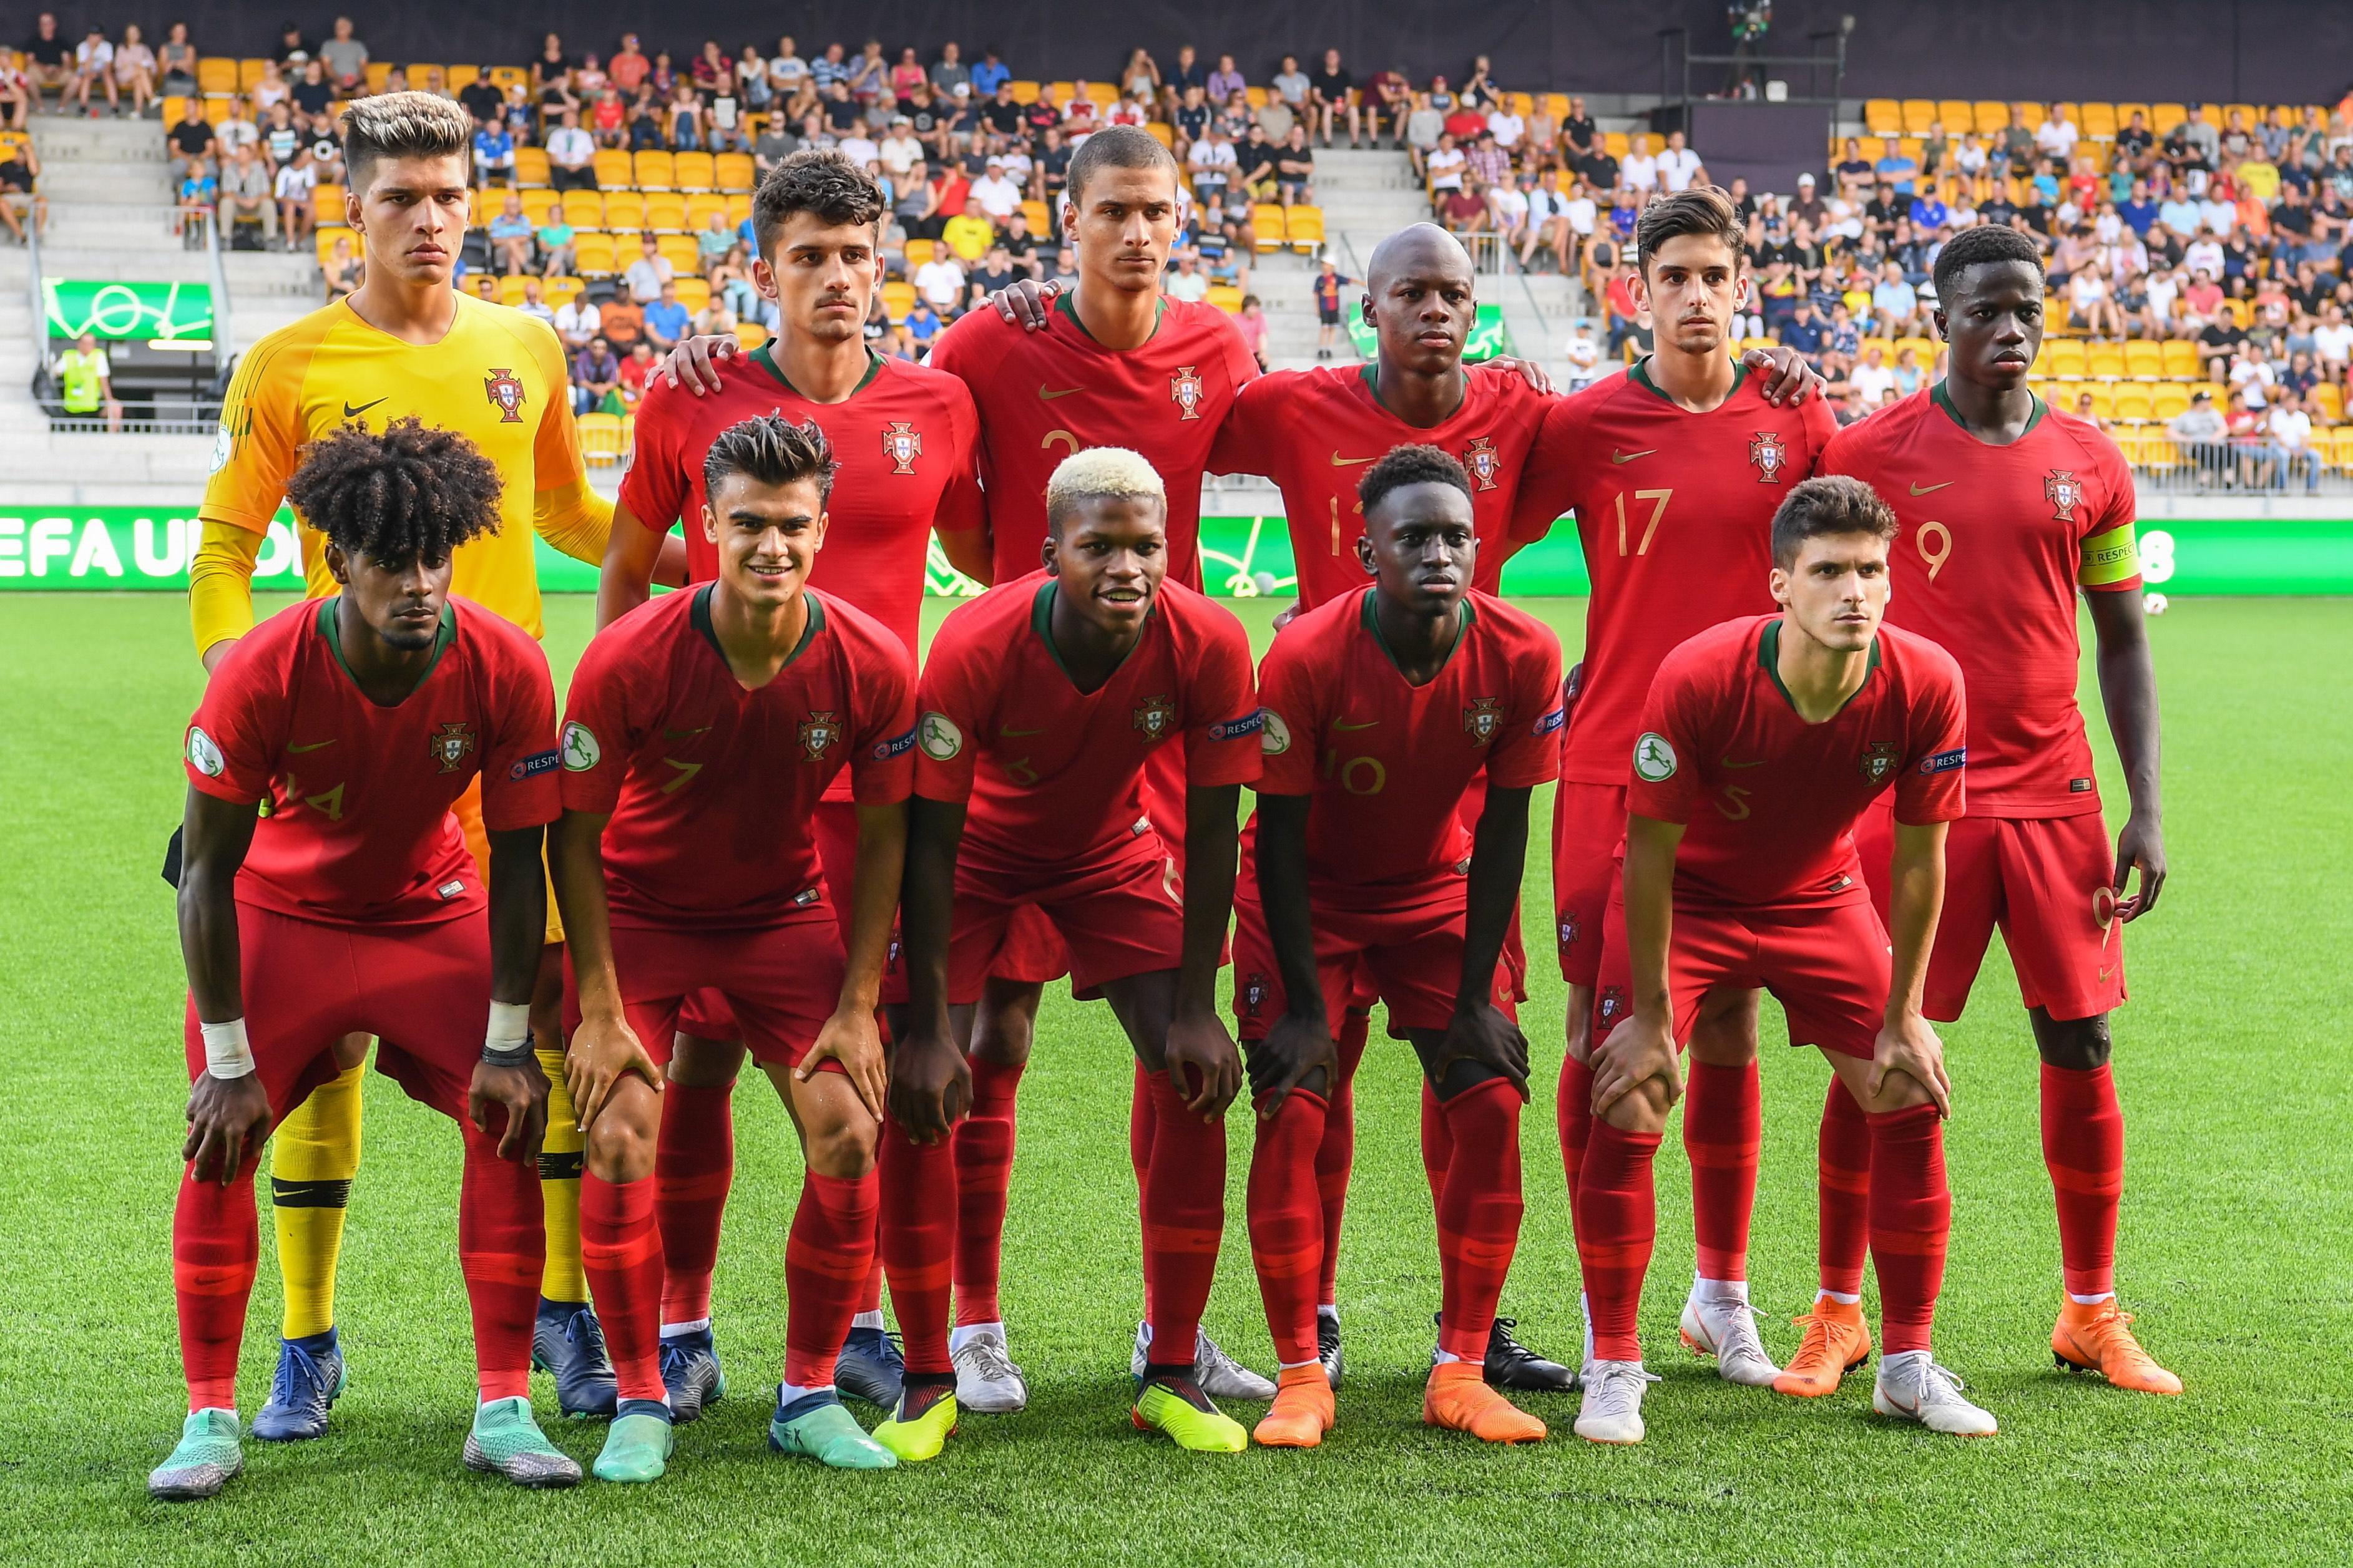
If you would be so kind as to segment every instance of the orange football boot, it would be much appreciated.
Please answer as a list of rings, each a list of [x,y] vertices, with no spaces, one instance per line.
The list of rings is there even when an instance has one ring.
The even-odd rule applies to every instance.
[[[2133,1315],[2119,1310],[2114,1295],[2097,1303],[2084,1304],[2067,1299],[2052,1335],[2052,1345],[2057,1365],[2062,1371],[2096,1371],[2113,1385],[2126,1389],[2174,1396],[2183,1392],[2181,1378],[2156,1363],[2128,1330]]]
[[[1542,1440],[1549,1434],[1544,1421],[1518,1408],[1483,1381],[1482,1364],[1464,1361],[1440,1363],[1432,1368],[1426,1389],[1423,1416],[1426,1425],[1464,1431],[1485,1441],[1509,1444]]]
[[[1844,1374],[1862,1365],[1872,1353],[1873,1341],[1858,1303],[1844,1303],[1820,1296],[1812,1312],[1791,1321],[1804,1330],[1800,1347],[1771,1385],[1777,1392],[1797,1397],[1818,1397],[1835,1393]]]
[[[1267,1415],[1254,1428],[1252,1437],[1262,1446],[1308,1448],[1319,1445],[1323,1435],[1335,1426],[1335,1398],[1321,1362],[1280,1371],[1276,1394]]]

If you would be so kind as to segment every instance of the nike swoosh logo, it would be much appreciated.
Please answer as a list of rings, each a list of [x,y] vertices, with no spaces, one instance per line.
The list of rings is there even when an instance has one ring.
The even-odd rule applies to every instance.
[[[1763,759],[1748,762],[1735,762],[1728,758],[1721,760],[1721,765],[1727,769],[1746,769],[1764,765],[1768,759]]]
[[[1915,482],[1910,487],[1910,494],[1915,498],[1947,488],[1956,481],[1945,481],[1941,483],[1924,487]]]
[[[353,418],[385,401],[386,397],[381,396],[370,402],[356,405],[345,401],[343,406],[343,416],[347,419]]]
[[[1379,721],[1372,721],[1354,723],[1335,721],[1332,727],[1336,731],[1355,731],[1376,727]]]
[[[703,726],[699,728],[686,729],[665,729],[663,735],[664,740],[676,740],[687,738],[708,731],[713,726]]]
[[[2113,966],[2111,968],[2096,971],[2095,983],[2104,984],[2114,975],[2116,972]]]
[[[1378,460],[1374,458],[1342,458],[1335,449],[1332,455],[1331,461],[1334,466],[1349,466],[1365,464]]]
[[[1008,727],[1001,730],[1001,735],[1006,738],[1021,738],[1038,735],[1046,732],[1043,728],[1020,730]]]
[[[1041,384],[1039,393],[1039,399],[1049,401],[1073,395],[1085,389],[1080,388],[1066,389],[1059,391],[1050,390]]]
[[[319,750],[335,743],[334,740],[331,739],[326,741],[304,744],[289,743],[286,749],[289,753],[302,753]]]
[[[1620,454],[1614,447],[1610,458],[1614,464],[1622,464],[1642,457],[1655,454],[1657,448],[1646,449],[1629,454]]]

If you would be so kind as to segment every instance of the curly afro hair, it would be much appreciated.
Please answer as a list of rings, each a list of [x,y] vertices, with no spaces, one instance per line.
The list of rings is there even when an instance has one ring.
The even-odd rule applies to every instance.
[[[1361,510],[1368,515],[1392,490],[1427,483],[1449,485],[1461,491],[1467,499],[1472,494],[1470,479],[1461,463],[1448,452],[1430,445],[1409,445],[1396,447],[1367,469],[1358,486]]]
[[[394,421],[380,435],[354,426],[307,446],[301,467],[288,482],[288,497],[304,520],[329,538],[347,558],[446,560],[460,543],[499,531],[503,480],[493,463],[464,437],[410,417]]]

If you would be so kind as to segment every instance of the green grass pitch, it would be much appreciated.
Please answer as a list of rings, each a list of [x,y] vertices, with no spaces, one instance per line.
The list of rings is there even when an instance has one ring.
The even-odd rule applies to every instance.
[[[1494,1451],[1418,1423],[1439,1283],[1408,1048],[1377,1036],[1357,1089],[1362,1130],[1340,1281],[1350,1359],[1338,1429],[1320,1451],[1189,1458],[1126,1424],[1124,1361],[1140,1300],[1134,1195],[1124,1152],[1128,1054],[1106,1008],[1050,1001],[1026,1089],[1007,1254],[1006,1305],[1035,1404],[1017,1418],[970,1418],[941,1460],[882,1476],[839,1476],[767,1454],[762,1434],[783,1345],[782,1247],[798,1175],[786,1121],[755,1077],[737,1095],[741,1160],[717,1282],[718,1336],[733,1393],[682,1437],[670,1477],[652,1487],[528,1496],[459,1468],[472,1389],[464,1301],[454,1258],[458,1138],[373,1073],[339,1300],[353,1380],[325,1441],[248,1447],[248,1473],[209,1505],[150,1504],[142,1477],[171,1446],[182,1413],[167,1237],[183,1103],[182,976],[159,858],[184,793],[174,748],[200,685],[177,595],[10,597],[0,609],[0,795],[8,809],[0,872],[0,1560],[48,1563],[2343,1563],[2353,1526],[2353,1142],[2345,1068],[2353,730],[2345,714],[2353,620],[2346,602],[2183,600],[2152,626],[2166,710],[2169,890],[2129,940],[2134,1000],[2116,1020],[2117,1064],[2131,1141],[2119,1282],[2147,1343],[2189,1386],[2170,1402],[2054,1374],[2045,1340],[2060,1296],[2053,1218],[2036,1133],[2035,1063],[2005,961],[1990,959],[1969,1018],[1945,1032],[1957,1091],[1948,1144],[1957,1219],[1937,1347],[2004,1426],[1993,1440],[1941,1440],[1873,1418],[1867,1377],[1818,1404],[1730,1387],[1677,1349],[1673,1321],[1692,1265],[1686,1165],[1672,1133],[1658,1165],[1662,1237],[1644,1311],[1651,1438],[1638,1449],[1597,1449],[1572,1437],[1573,1398],[1528,1399],[1556,1435],[1537,1447]],[[1787,1355],[1813,1280],[1813,1129],[1827,1070],[1816,1054],[1770,1047],[1754,1282],[1769,1350]],[[1575,1258],[1549,1100],[1559,1054],[1561,985],[1540,941],[1527,1024],[1538,1061],[1524,1135],[1528,1216],[1504,1306],[1532,1346],[1570,1358],[1577,1337]],[[1208,1324],[1226,1347],[1262,1368],[1271,1363],[1241,1220],[1247,1112],[1230,1116],[1227,1243]],[[244,1409],[259,1408],[270,1371],[279,1287],[267,1238],[240,1381]],[[588,603],[551,603],[549,654],[567,672],[589,630]],[[555,1439],[586,1462],[602,1429],[560,1424],[544,1378],[539,1405]],[[1546,858],[1530,857],[1528,929],[1545,931]],[[1575,649],[1583,605],[1538,604]],[[2104,733],[2094,734],[2113,812],[2121,801]],[[1241,606],[1263,637],[1270,605]]]

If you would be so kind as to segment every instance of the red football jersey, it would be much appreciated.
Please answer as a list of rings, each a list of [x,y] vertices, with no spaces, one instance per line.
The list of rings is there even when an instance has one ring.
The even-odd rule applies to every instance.
[[[1631,750],[1628,813],[1686,826],[1674,872],[1676,901],[1710,907],[1758,908],[1862,901],[1869,896],[1851,829],[1872,800],[1893,787],[1896,819],[1913,825],[1955,820],[1964,814],[1963,769],[1968,761],[1962,674],[1950,655],[1925,637],[1882,626],[1863,686],[1833,718],[1813,724],[1799,717],[1777,672],[1782,618],[1778,615],[1739,618],[1709,629],[1671,651],[1651,682]]]
[[[2008,447],[1986,445],[1964,428],[1938,383],[1839,433],[1822,468],[1869,481],[1896,511],[1904,529],[1892,553],[1890,621],[1935,637],[1954,654],[1968,679],[1972,715],[1969,807],[1972,816],[2050,818],[2100,811],[2092,757],[2077,699],[2080,658],[2075,602],[2076,590],[2134,591],[2142,585],[2135,536],[2136,494],[2128,465],[2112,441],[2091,425],[2052,409],[2038,397],[2026,435]]]
[[[1770,521],[1790,487],[1810,475],[1837,426],[1819,395],[1795,409],[1765,402],[1759,377],[1737,367],[1734,391],[1719,407],[1704,414],[1684,410],[1656,389],[1643,362],[1554,405],[1522,479],[1514,528],[1523,531],[1574,510],[1591,584],[1579,689],[1563,747],[1561,777],[1580,784],[1622,784],[1645,689],[1664,654],[1698,632],[1736,616],[1769,611]]]
[[[1261,474],[1283,492],[1302,605],[1309,609],[1368,584],[1355,546],[1363,531],[1357,485],[1366,467],[1398,445],[1435,445],[1458,458],[1471,477],[1478,544],[1472,586],[1481,593],[1498,594],[1504,564],[1514,548],[1544,537],[1553,519],[1524,520],[1520,532],[1513,529],[1522,468],[1555,396],[1535,393],[1516,369],[1468,366],[1466,398],[1441,424],[1426,429],[1409,425],[1381,405],[1374,395],[1376,364],[1273,372],[1245,386],[1221,427],[1208,463],[1212,472]]]
[[[1472,592],[1459,642],[1436,678],[1419,688],[1408,683],[1382,640],[1374,616],[1375,588],[1368,587],[1303,614],[1279,632],[1260,669],[1264,768],[1261,794],[1314,795],[1308,838],[1309,875],[1319,891],[1408,889],[1435,875],[1451,874],[1472,841],[1457,811],[1474,778],[1504,788],[1534,787],[1556,777],[1561,706],[1559,644],[1544,624],[1493,596]]]
[[[286,608],[239,640],[213,675],[185,739],[185,761],[192,787],[237,805],[268,803],[236,885],[240,900],[296,918],[374,924],[449,920],[486,907],[482,880],[449,809],[480,773],[484,826],[496,832],[542,826],[560,815],[554,692],[545,658],[533,637],[504,618],[454,596],[446,603],[433,661],[412,694],[394,707],[380,707],[363,694],[342,658],[336,596]]]
[[[814,810],[836,774],[848,767],[858,804],[879,805],[906,799],[912,778],[913,667],[907,650],[889,626],[839,600],[808,593],[809,620],[803,644],[775,678],[755,691],[740,685],[715,640],[706,585],[661,596],[621,617],[591,641],[573,678],[561,739],[565,808],[610,815],[602,845],[611,907],[616,923],[737,931],[776,924],[821,905],[826,896],[814,835]]]
[[[1071,295],[1057,299],[1051,326],[1033,333],[1008,321],[994,309],[975,310],[955,322],[934,343],[931,363],[963,379],[982,410],[982,454],[997,582],[1008,583],[1039,569],[1047,531],[1044,500],[1048,481],[1060,460],[1087,447],[1116,446],[1136,450],[1152,462],[1167,487],[1171,580],[1197,589],[1203,585],[1198,550],[1201,481],[1213,443],[1240,386],[1259,374],[1256,361],[1231,318],[1215,305],[1164,299],[1155,336],[1133,351],[1109,351],[1092,339],[1079,321]]]
[[[827,433],[839,468],[829,498],[828,535],[810,574],[811,585],[880,619],[915,653],[931,533],[979,530],[987,521],[978,472],[978,420],[969,390],[956,378],[929,368],[876,355],[859,389],[841,404],[810,403],[787,384],[765,344],[744,364],[729,368],[722,390],[699,398],[656,380],[637,414],[633,464],[622,481],[620,499],[640,521],[659,530],[683,519],[691,582],[709,582],[717,575],[718,549],[702,533],[703,458],[716,435],[745,418],[770,414],[817,423]]]
[[[1143,828],[1145,760],[1163,743],[1183,738],[1185,782],[1200,786],[1253,783],[1261,776],[1260,722],[1249,638],[1237,618],[1213,601],[1173,583],[1164,583],[1138,643],[1101,689],[1083,694],[1072,685],[1050,637],[1050,613],[1059,584],[1041,571],[970,601],[949,616],[932,644],[920,685],[915,792],[928,799],[970,803],[962,854],[969,863],[1007,865],[1031,875],[1043,864],[1095,865],[1118,858],[1132,845],[1162,846]]]

